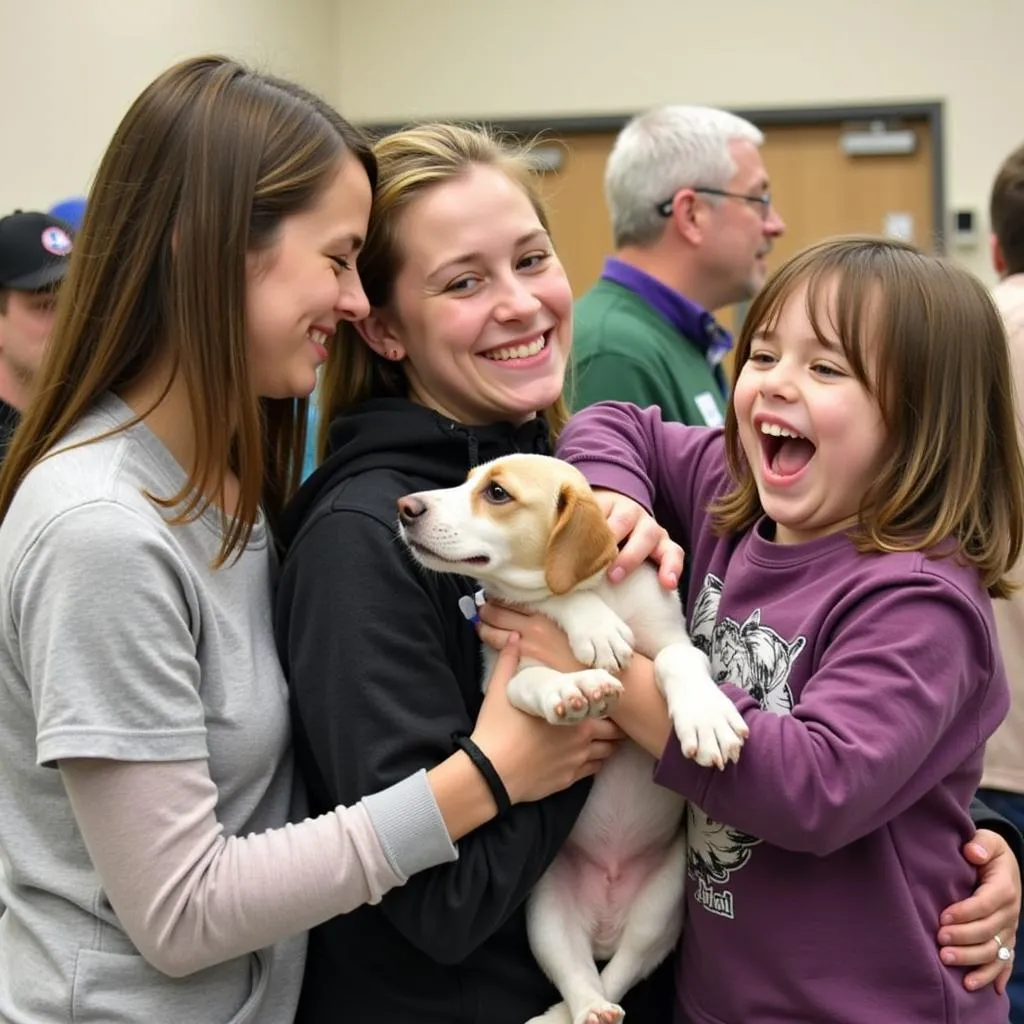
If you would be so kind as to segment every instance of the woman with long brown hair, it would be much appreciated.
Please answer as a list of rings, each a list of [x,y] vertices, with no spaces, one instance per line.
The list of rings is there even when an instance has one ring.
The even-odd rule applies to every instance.
[[[292,1019],[303,969],[306,928],[380,897],[416,871],[456,857],[453,841],[497,814],[493,793],[462,750],[348,807],[333,806],[298,824],[305,810],[292,768],[287,694],[271,633],[271,588],[275,565],[270,534],[300,469],[307,398],[338,326],[369,311],[354,263],[367,230],[377,163],[362,137],[325,103],[292,83],[255,73],[223,57],[186,60],[154,80],[127,112],[101,163],[61,299],[54,339],[32,403],[17,432],[0,478],[0,898],[0,1021],[133,1021],[285,1022]],[[539,799],[594,770],[609,748],[574,730],[556,730],[510,709],[499,684],[476,720],[472,739],[496,767],[512,802]],[[514,651],[495,678],[501,684],[514,666]]]

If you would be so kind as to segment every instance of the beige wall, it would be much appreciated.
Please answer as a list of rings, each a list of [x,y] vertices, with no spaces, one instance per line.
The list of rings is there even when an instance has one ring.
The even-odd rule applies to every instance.
[[[883,0],[855,5],[847,0],[779,0],[773,5],[735,0],[443,0],[0,0],[0,212],[20,206],[41,206],[86,189],[104,147],[124,110],[141,88],[172,61],[197,52],[223,51],[254,61],[310,85],[358,121],[392,121],[431,116],[518,117],[626,113],[662,102],[699,102],[743,108],[848,104],[941,99],[946,102],[946,180],[948,205],[985,211],[989,183],[1003,154],[1024,139],[1024,103],[1020,54],[1024,39],[1024,0]],[[958,254],[972,268],[990,280],[985,246]]]
[[[132,100],[151,79],[178,59],[208,51],[240,56],[327,94],[336,88],[338,16],[336,0],[0,0],[0,213],[18,206],[45,208],[58,198],[85,192],[111,134]]]
[[[630,112],[664,102],[697,102],[737,108],[795,107],[939,99],[946,102],[946,180],[948,205],[976,208],[985,220],[989,184],[1004,153],[1024,140],[1024,0],[778,0],[775,4],[741,0],[460,0],[340,0],[338,101],[345,115],[368,122],[432,116],[509,117]],[[971,268],[991,280],[984,240],[976,249],[956,253]]]

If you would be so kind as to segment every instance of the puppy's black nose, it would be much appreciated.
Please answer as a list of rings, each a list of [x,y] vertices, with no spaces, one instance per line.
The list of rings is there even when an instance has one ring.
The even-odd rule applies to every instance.
[[[427,509],[426,503],[416,495],[408,495],[398,499],[397,502],[400,520],[404,523],[410,522],[416,519],[424,513]]]

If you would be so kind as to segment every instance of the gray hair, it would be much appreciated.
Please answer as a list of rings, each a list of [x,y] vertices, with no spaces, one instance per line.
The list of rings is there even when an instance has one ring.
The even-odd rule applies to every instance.
[[[737,169],[728,148],[732,140],[747,140],[759,147],[763,142],[763,133],[747,120],[720,109],[690,106],[664,106],[639,115],[631,120],[618,135],[608,160],[605,173],[605,194],[610,213],[615,247],[649,244],[661,236],[666,220],[657,212],[657,206],[683,188],[694,187],[724,188]]]

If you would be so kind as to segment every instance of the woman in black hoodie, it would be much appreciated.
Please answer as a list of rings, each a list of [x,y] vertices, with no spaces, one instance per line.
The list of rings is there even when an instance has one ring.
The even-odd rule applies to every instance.
[[[379,179],[371,225],[358,265],[373,311],[356,332],[347,326],[331,351],[322,386],[321,468],[308,480],[291,509],[282,538],[286,549],[277,603],[277,643],[291,687],[296,754],[309,788],[312,812],[356,800],[451,754],[454,733],[470,731],[481,704],[480,647],[474,627],[460,613],[459,600],[474,590],[467,578],[429,574],[413,563],[396,536],[396,498],[413,491],[456,485],[479,463],[512,452],[548,452],[567,414],[561,396],[571,336],[572,292],[548,236],[546,219],[525,157],[482,133],[438,124],[400,132],[377,143]],[[517,805],[459,842],[459,860],[425,872],[375,905],[313,929],[298,1021],[373,1024],[520,1024],[560,1000],[528,948],[523,902],[570,832],[589,790],[585,778],[552,797]],[[607,722],[586,724],[605,740],[617,734]],[[552,727],[552,743],[568,743],[570,730]]]

